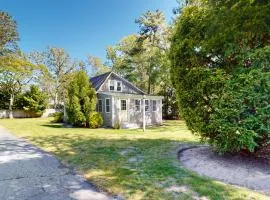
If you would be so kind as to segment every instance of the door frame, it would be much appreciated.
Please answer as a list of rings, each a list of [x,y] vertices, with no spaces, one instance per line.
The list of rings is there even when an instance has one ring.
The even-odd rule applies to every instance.
[[[120,117],[122,122],[128,122],[128,100],[126,99],[119,99],[120,109]],[[126,103],[126,110],[122,110],[122,101],[125,101]],[[124,120],[122,117],[122,113],[124,113],[125,112],[126,117]]]

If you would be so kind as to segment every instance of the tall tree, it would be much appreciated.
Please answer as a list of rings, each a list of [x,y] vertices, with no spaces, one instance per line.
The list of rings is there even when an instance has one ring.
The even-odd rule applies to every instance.
[[[62,48],[53,47],[49,47],[43,52],[34,52],[31,54],[31,58],[37,63],[41,63],[47,66],[48,71],[48,75],[43,77],[42,82],[43,80],[43,87],[46,87],[46,91],[47,89],[52,95],[54,102],[54,107],[56,108],[60,102],[63,102],[66,97],[65,94],[65,86],[68,81],[67,75],[68,77],[71,72],[72,72],[78,68],[79,66],[78,62],[73,62],[68,53]]]
[[[101,59],[97,57],[89,55],[88,54],[87,61],[87,65],[90,66],[90,72],[91,70],[90,74],[93,76],[94,76],[104,73],[109,72],[111,70],[110,67],[103,63]]]
[[[159,71],[161,67],[160,56],[164,55],[168,48],[168,26],[167,26],[164,14],[161,11],[158,10],[154,11],[148,11],[136,20],[135,22],[139,24],[140,29],[139,33],[140,33],[138,40],[139,44],[141,44],[140,48],[138,49],[138,53],[148,55],[147,60],[147,67],[146,71],[148,76],[148,80],[147,93],[150,94],[152,88],[152,93],[154,93],[156,81],[158,81],[157,76],[160,74]]]
[[[92,87],[88,77],[85,71],[78,71],[76,72],[75,72],[72,80],[68,86],[68,96],[67,109],[68,119],[69,123],[70,123],[76,126],[85,127],[89,127],[90,125],[90,119],[91,113],[95,112],[96,106],[96,100],[97,102],[95,90],[96,89],[92,88]]]
[[[9,117],[13,119],[12,110],[12,109],[14,102],[15,97],[22,89],[24,87],[30,82],[34,82],[37,77],[36,74],[38,74],[43,70],[43,66],[39,65],[35,65],[30,62],[24,55],[20,54],[9,54],[4,56],[0,56],[0,89],[7,92],[10,98],[9,105]]]
[[[16,23],[8,13],[0,11],[0,55],[4,53],[4,49],[17,46],[16,45],[17,40],[18,42],[19,36],[17,32],[17,27]]]
[[[113,70],[116,71],[143,89],[147,91],[148,94],[152,93],[153,94],[158,92],[158,86],[157,86],[160,81],[161,73],[161,69],[163,66],[165,58],[167,58],[167,53],[169,45],[168,37],[169,35],[169,29],[166,23],[164,15],[161,11],[157,10],[158,11],[149,11],[144,14],[135,21],[139,24],[139,34],[135,34],[124,37],[118,44],[113,47],[107,48],[107,56],[110,61],[113,67]]]
[[[171,110],[178,111],[175,95],[174,88],[170,79],[170,63],[168,55],[170,44],[169,40],[171,29],[167,24],[164,16],[161,11],[157,10],[158,11],[149,11],[144,14],[138,19],[136,21],[139,25],[139,34],[135,34],[129,35],[120,40],[121,41],[114,46],[109,46],[107,49],[107,57],[112,68],[116,72],[129,80],[149,94],[156,94],[163,95],[167,101],[166,106],[168,109],[164,111],[164,116],[168,118],[178,118],[178,113],[176,112],[171,115]],[[167,95],[174,95],[172,97]]]

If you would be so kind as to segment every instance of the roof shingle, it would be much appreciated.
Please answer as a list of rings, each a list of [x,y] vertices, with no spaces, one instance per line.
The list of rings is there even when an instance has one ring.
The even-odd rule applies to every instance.
[[[103,74],[102,74],[98,76],[93,77],[89,80],[91,81],[92,85],[96,90],[96,92],[99,88],[107,78],[110,74],[112,72],[108,72]]]

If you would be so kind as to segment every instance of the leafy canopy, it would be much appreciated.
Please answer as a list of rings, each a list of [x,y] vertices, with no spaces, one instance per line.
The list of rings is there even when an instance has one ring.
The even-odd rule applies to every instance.
[[[33,113],[38,117],[42,115],[47,106],[47,96],[40,90],[38,86],[32,85],[30,86],[30,90],[23,93],[19,96],[17,101],[16,102],[16,108],[22,109],[29,112]]]
[[[256,151],[263,147],[269,140],[270,131],[269,126],[269,104],[270,94],[268,90],[269,86],[269,64],[270,26],[270,2],[257,0],[234,0],[218,1],[194,0],[189,2],[187,6],[182,9],[176,22],[171,42],[170,59],[172,64],[171,73],[173,83],[176,88],[181,113],[186,121],[189,128],[195,133],[199,134],[203,140],[207,140],[220,152],[245,150]]]
[[[17,31],[17,27],[16,23],[8,13],[0,11],[0,54],[4,53],[4,51],[8,49],[13,48],[16,46],[16,42],[18,41],[19,37]]]

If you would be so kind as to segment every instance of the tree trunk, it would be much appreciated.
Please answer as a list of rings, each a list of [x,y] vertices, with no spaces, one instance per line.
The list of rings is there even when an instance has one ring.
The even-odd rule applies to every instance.
[[[12,92],[10,96],[9,109],[9,118],[12,119],[13,119],[13,113],[12,109],[14,100],[14,95]]]
[[[58,104],[58,99],[59,85],[59,80],[57,76],[56,81],[56,89],[55,87],[56,91],[55,89],[54,103],[54,109],[56,109]]]
[[[149,75],[148,84],[148,93],[147,91],[148,95],[150,95],[151,85],[150,77]]]
[[[67,123],[68,119],[67,113],[66,110],[66,104],[64,102],[64,123]]]
[[[58,108],[57,107],[58,101],[58,91],[55,92],[54,103],[54,109]]]

